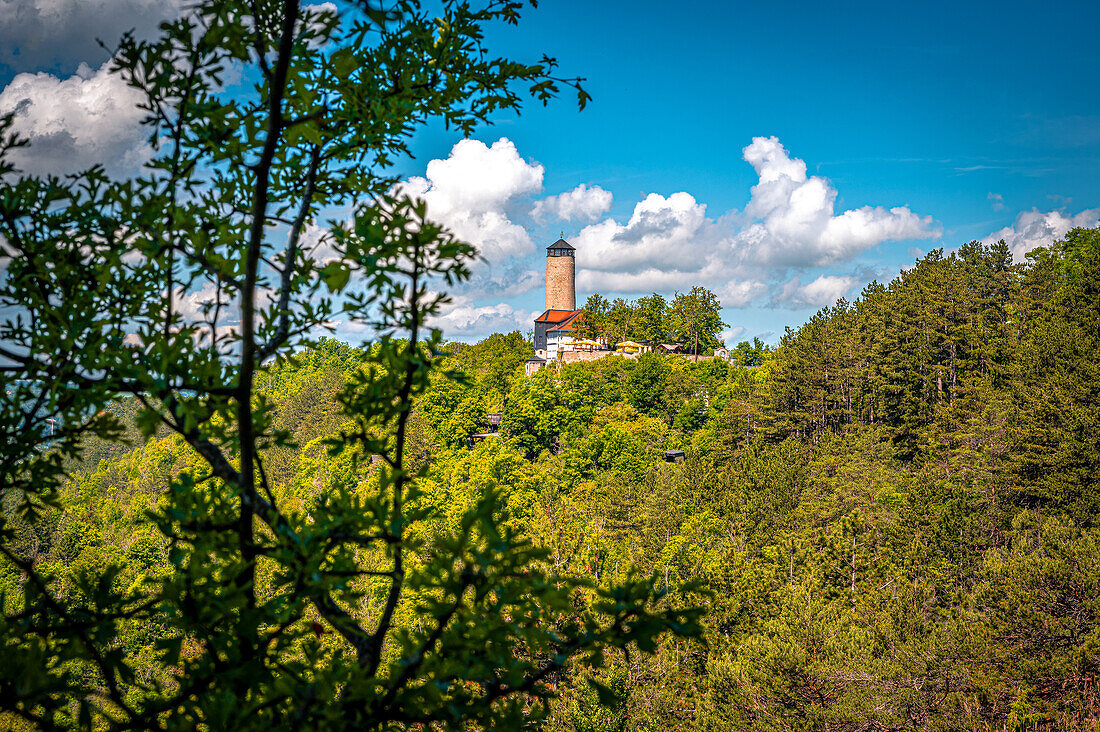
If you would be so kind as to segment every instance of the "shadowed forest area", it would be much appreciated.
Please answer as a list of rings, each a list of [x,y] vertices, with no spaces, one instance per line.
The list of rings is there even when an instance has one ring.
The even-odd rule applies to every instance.
[[[485,494],[500,495],[499,523],[542,550],[548,570],[611,587],[632,573],[650,576],[665,607],[704,609],[698,636],[666,634],[651,647],[628,646],[577,659],[555,675],[546,730],[1095,730],[1100,713],[1100,491],[1100,230],[1078,230],[1016,265],[1006,246],[970,243],[949,254],[935,250],[888,284],[870,284],[857,301],[822,310],[759,359],[693,363],[675,356],[612,357],[522,375],[531,347],[518,332],[444,347],[443,366],[414,407],[408,428],[410,470],[418,471],[409,532],[423,540],[452,531]],[[121,570],[105,581],[130,588],[177,571],[172,545],[146,515],[164,501],[170,478],[202,466],[184,440],[160,430],[146,441],[133,423],[137,407],[124,401],[113,408],[130,426],[126,444],[89,438],[80,459],[70,459],[60,506],[29,522],[17,514],[14,551],[62,588],[61,600],[75,606],[88,602],[98,568],[114,562]],[[338,394],[364,363],[365,352],[331,339],[261,371],[258,390],[273,404],[272,431],[290,434],[285,444],[267,444],[261,460],[276,500],[288,513],[307,515],[314,502],[369,491],[378,465],[357,448],[332,455],[326,440],[348,428]],[[138,682],[172,678],[160,641],[172,635],[153,622],[121,619],[109,647],[129,658]],[[0,577],[8,612],[20,605],[22,575],[3,560]],[[377,613],[384,587],[368,575],[357,614]],[[346,641],[316,622],[316,644],[299,652],[324,654]],[[468,435],[486,430],[488,412],[503,412],[500,434],[469,445]],[[398,625],[417,627],[413,603],[398,608]],[[584,608],[593,590],[577,588],[571,602]],[[570,622],[560,609],[540,621],[551,626]],[[685,450],[684,462],[665,463],[665,450]],[[257,594],[272,579],[260,565]]]

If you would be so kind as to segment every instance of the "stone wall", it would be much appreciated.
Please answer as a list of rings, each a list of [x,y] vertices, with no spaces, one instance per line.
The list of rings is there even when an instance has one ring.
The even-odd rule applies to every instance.
[[[576,309],[575,290],[575,258],[571,256],[561,256],[559,257],[547,257],[545,297],[545,309],[570,310]]]
[[[572,363],[594,361],[614,354],[610,351],[566,351],[561,353],[560,360],[564,363]],[[618,354],[632,360],[637,358],[638,354]]]
[[[616,355],[635,361],[641,354],[616,353],[611,351],[596,350],[598,351],[560,351],[557,359],[547,361],[543,363],[537,362],[527,362],[525,372],[528,377],[546,365],[558,366],[565,364],[596,361],[609,356]],[[670,354],[671,358],[682,358],[696,363],[712,360],[716,357],[712,355]]]
[[[636,360],[641,354],[616,353],[611,351],[565,351],[560,354],[559,361],[563,363],[572,363],[593,361],[598,360],[611,355],[618,355],[631,360]],[[714,359],[714,355],[702,355],[694,356],[690,354],[671,354],[670,357],[677,358],[683,358],[693,362],[709,361]]]

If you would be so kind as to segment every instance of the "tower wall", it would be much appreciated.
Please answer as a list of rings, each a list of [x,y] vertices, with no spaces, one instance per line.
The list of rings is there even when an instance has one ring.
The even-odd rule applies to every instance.
[[[575,294],[575,258],[571,256],[548,256],[546,266],[545,309],[570,310],[576,309]]]

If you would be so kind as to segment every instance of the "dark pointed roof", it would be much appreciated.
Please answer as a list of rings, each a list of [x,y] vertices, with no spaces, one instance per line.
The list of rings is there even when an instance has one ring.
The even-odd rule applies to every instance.
[[[553,249],[560,249],[575,250],[575,248],[562,238],[561,238],[551,245],[547,247],[548,250]]]

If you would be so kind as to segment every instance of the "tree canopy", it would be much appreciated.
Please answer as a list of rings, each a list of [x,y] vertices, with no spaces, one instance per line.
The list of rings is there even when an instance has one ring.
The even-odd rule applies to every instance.
[[[691,349],[693,355],[712,350],[722,344],[717,335],[726,325],[720,318],[721,305],[716,295],[705,287],[695,286],[688,293],[677,293],[668,311],[668,315],[674,330]]]
[[[966,244],[953,253],[932,252],[889,283],[869,285],[859,299],[822,310],[772,348],[745,342],[729,362],[649,354],[633,359],[615,355],[524,375],[519,334],[443,346],[406,420],[405,572],[417,581],[394,613],[396,627],[414,642],[432,630],[445,579],[490,562],[437,642],[448,659],[425,658],[408,688],[419,709],[430,708],[416,680],[457,679],[474,694],[467,658],[496,680],[556,658],[508,634],[560,639],[601,617],[601,601],[637,606],[654,596],[664,622],[702,605],[700,637],[644,635],[625,647],[612,639],[548,671],[546,692],[511,710],[456,714],[467,729],[533,723],[551,732],[602,729],[1061,729],[1091,730],[1099,716],[1100,559],[1094,481],[1100,462],[1094,422],[1100,230],[1079,230],[1017,264],[1001,245]],[[85,433],[80,457],[61,457],[72,477],[57,484],[56,503],[29,517],[5,494],[5,548],[33,568],[109,662],[126,657],[116,682],[129,705],[153,704],[185,680],[208,644],[233,634],[205,624],[220,597],[170,521],[195,520],[178,507],[208,502],[231,517],[219,483],[201,482],[204,460],[176,431],[161,425],[149,440],[121,446]],[[383,353],[380,343],[358,348],[322,338],[257,372],[257,400],[271,406],[271,430],[288,436],[259,452],[275,504],[307,543],[371,510],[386,474],[384,455],[330,447],[360,425],[343,407],[347,388]],[[79,646],[54,665],[37,662],[61,632],[16,562],[0,562],[5,624],[4,726],[21,728],[11,700],[28,688],[43,711],[49,698],[37,684],[53,679],[57,726],[80,727],[78,693],[104,694]],[[355,676],[357,660],[321,614],[308,611],[270,682],[302,689],[307,709],[344,715],[344,675]],[[373,548],[312,568],[333,586],[355,567],[375,573],[349,582],[360,604],[344,606],[355,621],[377,616],[389,586],[390,554]],[[198,584],[181,594],[207,606],[165,604],[105,620],[100,598],[187,579]],[[257,576],[257,611],[286,601],[284,544],[265,530]],[[198,712],[241,726],[230,707],[250,704],[228,691],[203,700]],[[459,437],[489,411],[503,411],[500,433],[471,446]],[[138,411],[133,399],[120,399],[106,410],[121,422]],[[540,588],[550,581],[571,593],[561,605],[548,604]],[[400,642],[384,653],[384,668],[407,669]],[[456,546],[470,547],[458,564],[445,562]],[[180,634],[177,619],[185,611],[197,618]],[[337,674],[324,663],[342,653],[345,663]],[[211,570],[216,580],[235,565],[224,560]],[[630,580],[638,570],[651,581],[644,588]],[[667,451],[683,451],[683,462],[666,462]],[[179,640],[179,663],[164,661]]]
[[[726,325],[720,318],[721,305],[714,292],[696,285],[686,294],[677,293],[671,304],[657,292],[634,301],[618,298],[610,302],[597,292],[589,297],[575,323],[576,328],[583,337],[601,340],[610,346],[629,340],[640,340],[655,344],[678,341],[688,344],[693,354],[706,353],[721,345],[718,335]]]

